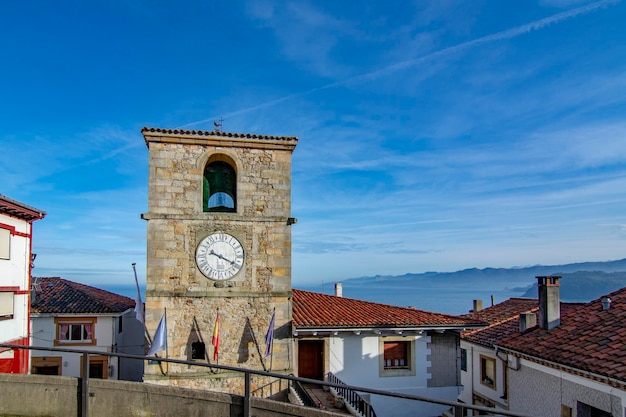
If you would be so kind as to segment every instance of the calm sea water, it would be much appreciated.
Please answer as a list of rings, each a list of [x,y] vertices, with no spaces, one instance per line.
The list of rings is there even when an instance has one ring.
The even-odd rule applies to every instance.
[[[352,283],[343,283],[343,297],[352,298],[403,307],[411,307],[432,312],[443,313],[457,315],[469,313],[473,306],[473,300],[478,299],[483,300],[483,307],[491,306],[492,296],[495,304],[510,298],[522,296],[525,290],[481,288],[476,287],[470,288],[457,287],[437,288],[406,286],[395,286],[391,287],[383,284],[373,283],[362,285],[356,285]],[[302,286],[297,288],[333,295],[334,291],[334,284],[313,286]]]
[[[492,297],[496,304],[512,297],[520,297],[525,291],[518,289],[500,289],[472,287],[471,288],[461,287],[435,288],[407,286],[395,286],[391,287],[382,283],[371,283],[365,284],[343,283],[343,297],[357,299],[403,307],[414,307],[418,309],[433,312],[457,315],[466,314],[472,308],[474,299],[482,299],[484,308],[490,306]],[[132,285],[93,285],[108,291],[135,299],[136,295],[136,287]],[[334,294],[334,283],[321,285],[296,285],[295,288],[332,295]],[[145,288],[141,288],[143,301],[145,301]]]

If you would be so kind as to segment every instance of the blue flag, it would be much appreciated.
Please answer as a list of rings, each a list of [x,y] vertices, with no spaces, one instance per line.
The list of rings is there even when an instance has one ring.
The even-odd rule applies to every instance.
[[[167,350],[167,334],[165,314],[164,314],[161,319],[155,333],[154,339],[147,356],[151,356],[163,350]]]
[[[266,349],[264,357],[266,357],[270,355],[273,341],[274,327],[275,319],[275,309],[274,311],[271,318],[271,320],[266,334],[265,341],[266,345]]]

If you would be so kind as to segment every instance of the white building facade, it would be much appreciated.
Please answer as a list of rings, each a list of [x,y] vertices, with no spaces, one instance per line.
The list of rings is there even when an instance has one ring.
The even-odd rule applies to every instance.
[[[32,242],[33,222],[43,218],[46,213],[0,194],[0,343],[27,346],[29,342],[29,298],[31,286],[30,281],[32,262],[35,258],[32,254]],[[0,348],[0,373],[29,373],[28,350]]]
[[[330,379],[334,376],[347,385],[381,390],[454,402],[461,391],[459,333],[464,329],[484,326],[483,322],[408,308],[397,307],[298,290],[294,290],[294,333],[296,349],[297,376],[314,379]],[[425,402],[421,402],[378,395],[362,395],[370,404],[378,417],[428,416],[439,415],[451,407]]]
[[[36,299],[33,305],[31,345],[36,347],[77,349],[90,351],[89,368],[90,377],[95,378],[141,381],[143,373],[143,360],[124,359],[97,353],[125,353],[139,355],[144,355],[144,334],[143,325],[136,317],[134,309],[135,300],[92,287],[58,278],[38,278],[40,289],[35,295]],[[81,354],[76,353],[33,350],[31,354],[31,373],[80,377],[82,368]]]
[[[530,360],[520,359],[518,370],[511,370],[509,381],[510,387],[510,409],[519,412],[541,416],[593,417],[626,416],[626,391],[624,385],[608,377],[573,369],[566,369],[561,367],[544,365]]]

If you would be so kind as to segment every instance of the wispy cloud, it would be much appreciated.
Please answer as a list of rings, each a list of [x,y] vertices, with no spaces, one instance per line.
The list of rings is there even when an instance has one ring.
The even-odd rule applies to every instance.
[[[185,128],[204,124],[216,120],[220,117],[227,119],[246,114],[273,106],[287,101],[306,96],[325,90],[369,82],[376,79],[388,76],[401,70],[438,59],[457,54],[468,49],[502,40],[512,39],[532,32],[541,30],[551,25],[557,24],[566,20],[590,13],[619,2],[619,0],[603,0],[563,12],[541,19],[505,30],[437,50],[415,58],[397,62],[391,65],[356,76],[349,77],[298,93],[291,94],[248,107],[229,112],[222,115],[217,115],[200,120],[187,123],[180,127]]]

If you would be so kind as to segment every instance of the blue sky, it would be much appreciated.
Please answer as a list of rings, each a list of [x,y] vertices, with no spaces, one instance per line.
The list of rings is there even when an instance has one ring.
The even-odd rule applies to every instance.
[[[146,224],[139,215],[147,210],[147,151],[140,130],[143,126],[213,130],[213,121],[223,117],[226,131],[300,137],[293,159],[293,216],[300,220],[293,228],[293,286],[364,276],[455,270],[471,267],[502,267],[622,259],[626,253],[626,4],[616,1],[541,0],[537,2],[473,1],[301,1],[205,2],[123,1],[91,2],[61,1],[4,2],[0,7],[0,179],[0,193],[46,211],[48,217],[35,223],[34,250],[38,255],[34,276],[58,276],[90,284],[133,284],[131,263],[136,261],[140,280],[144,282]]]

